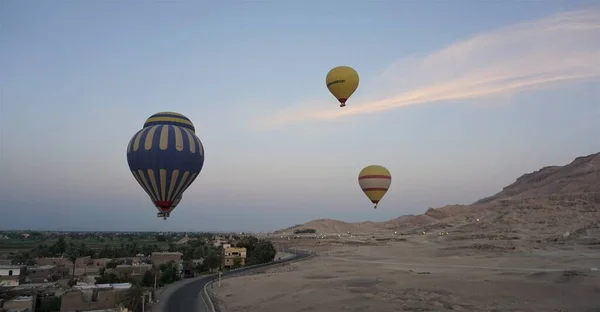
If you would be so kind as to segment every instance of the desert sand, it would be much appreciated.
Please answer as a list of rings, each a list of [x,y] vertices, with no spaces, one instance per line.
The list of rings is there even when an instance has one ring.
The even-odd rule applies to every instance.
[[[298,239],[293,242],[303,249],[312,249],[319,254],[312,259],[260,271],[250,275],[225,279],[220,287],[216,286],[211,290],[216,299],[218,309],[222,312],[255,311],[305,311],[320,312],[343,311],[482,311],[567,311],[600,312],[600,272],[592,269],[600,267],[600,249],[577,246],[554,248],[516,250],[493,249],[494,244],[477,244],[463,240],[440,241],[438,235],[410,235],[395,238],[389,237],[372,242],[373,237],[339,237],[335,241]]]
[[[600,153],[577,158],[565,166],[550,166],[524,175],[498,193],[469,205],[451,205],[439,208],[430,208],[422,215],[407,215],[383,222],[368,222],[351,223],[327,219],[315,220],[274,232],[270,237],[279,249],[292,247],[317,252],[317,256],[309,260],[266,270],[257,274],[228,279],[212,290],[221,312],[254,311],[300,311],[323,312],[346,311],[465,311],[600,312],[600,189]],[[314,229],[315,234],[296,234],[300,229]]]

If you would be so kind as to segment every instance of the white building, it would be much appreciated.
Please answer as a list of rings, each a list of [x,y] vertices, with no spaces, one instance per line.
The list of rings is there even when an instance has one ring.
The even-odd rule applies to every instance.
[[[23,282],[27,274],[27,266],[11,265],[0,265],[0,286],[18,286],[22,282]]]
[[[16,276],[20,275],[21,270],[25,270],[27,266],[11,265],[1,265],[0,268],[0,276]]]
[[[77,290],[81,290],[81,291],[85,290],[96,289],[108,289],[121,290],[128,289],[132,287],[132,283],[124,283],[102,284],[92,284],[78,283],[78,284],[72,287],[72,289]]]

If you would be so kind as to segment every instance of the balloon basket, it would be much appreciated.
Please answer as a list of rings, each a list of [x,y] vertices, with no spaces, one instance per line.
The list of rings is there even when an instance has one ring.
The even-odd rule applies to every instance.
[[[164,220],[168,220],[166,219],[170,216],[169,213],[165,213],[159,212],[156,216],[160,218],[161,216]]]

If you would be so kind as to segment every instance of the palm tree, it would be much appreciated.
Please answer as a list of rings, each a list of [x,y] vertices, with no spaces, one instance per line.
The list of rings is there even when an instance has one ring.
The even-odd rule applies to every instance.
[[[162,272],[158,266],[154,265],[152,265],[151,271],[153,275],[154,281],[153,286],[153,290],[155,293],[157,286],[157,281],[159,277],[162,273]]]
[[[70,262],[71,262],[73,267],[72,272],[72,277],[74,280],[75,276],[75,264],[78,257],[73,253],[71,253],[68,257]]]
[[[146,292],[143,288],[136,285],[133,285],[125,294],[121,302],[124,306],[133,312],[139,312],[143,310],[145,300]]]

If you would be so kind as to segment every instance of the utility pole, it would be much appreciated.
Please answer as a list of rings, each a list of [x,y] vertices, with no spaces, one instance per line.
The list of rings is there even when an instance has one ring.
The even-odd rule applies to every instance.
[[[157,273],[155,270],[154,275],[154,291],[156,294],[157,282]]]
[[[218,279],[219,277],[218,282],[218,287],[221,287],[221,277],[222,273],[220,270],[218,273]]]
[[[142,294],[141,299],[142,297],[142,312],[145,312],[145,294]]]

